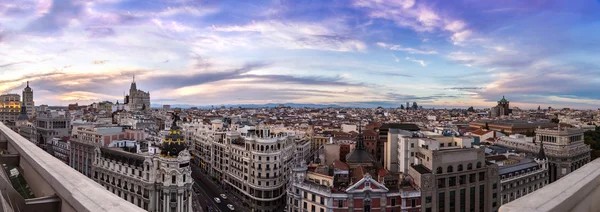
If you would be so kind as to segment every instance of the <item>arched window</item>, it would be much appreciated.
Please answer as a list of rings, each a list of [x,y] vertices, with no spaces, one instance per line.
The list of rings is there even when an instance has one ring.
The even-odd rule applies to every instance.
[[[467,166],[467,170],[472,170],[472,163],[469,163]]]
[[[452,173],[453,171],[453,167],[452,166],[448,166],[447,169],[447,173]]]
[[[478,162],[476,166],[476,168],[481,168],[481,162]]]
[[[459,164],[457,168],[457,171],[463,171],[463,165],[461,164]]]
[[[441,174],[443,171],[444,170],[440,167],[438,167],[437,170],[437,174]]]
[[[261,145],[260,149],[261,147],[261,151],[264,151],[264,146]]]

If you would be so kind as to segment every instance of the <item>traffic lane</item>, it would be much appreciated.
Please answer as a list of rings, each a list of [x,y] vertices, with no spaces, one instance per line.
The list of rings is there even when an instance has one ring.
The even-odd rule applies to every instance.
[[[234,205],[233,206],[236,210],[240,210],[242,208],[240,207],[241,203],[240,202],[236,202],[231,199],[231,195],[227,195],[228,199],[223,201],[223,200],[220,195],[225,193],[221,187],[217,186],[215,182],[209,179],[206,179],[206,177],[200,177],[200,182],[209,189],[218,197],[226,204],[224,205],[230,204]],[[226,209],[229,210],[229,208]]]
[[[206,209],[206,206],[211,206],[213,209],[214,210],[222,212],[225,211],[221,206],[221,203],[217,203],[214,201],[214,197],[212,197],[212,195],[207,193],[202,187],[198,185],[199,192],[198,194],[200,198],[198,198],[199,202],[199,203],[203,209]]]
[[[196,182],[200,187],[201,193],[204,192],[204,193],[215,206],[219,209],[224,212],[226,211],[230,211],[230,210],[226,205],[231,203],[227,200],[222,199],[218,190],[214,188],[211,188],[211,184],[209,183],[205,183],[201,181],[196,181]],[[218,197],[221,201],[221,203],[216,203],[214,199],[216,197]]]

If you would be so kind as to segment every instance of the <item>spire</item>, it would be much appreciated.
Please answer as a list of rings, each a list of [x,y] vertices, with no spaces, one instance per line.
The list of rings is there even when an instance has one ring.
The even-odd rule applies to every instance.
[[[545,160],[546,158],[546,157],[543,145],[543,141],[541,139],[540,142],[540,150],[538,154],[538,159],[540,159]]]
[[[29,81],[27,81],[27,86],[25,87],[29,87]]]
[[[365,149],[364,142],[364,137],[362,133],[362,119],[359,124],[359,131],[357,144],[356,149]]]
[[[135,83],[135,74],[133,74],[133,81],[131,82]]]

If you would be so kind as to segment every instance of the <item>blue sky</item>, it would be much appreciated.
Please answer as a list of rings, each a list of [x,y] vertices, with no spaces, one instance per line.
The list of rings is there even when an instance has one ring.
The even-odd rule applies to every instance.
[[[37,104],[63,105],[76,102],[82,104],[106,100],[112,101],[121,100],[135,73],[138,88],[150,91],[153,104],[186,104],[201,105],[271,103],[306,103],[375,106],[395,106],[409,101],[432,107],[490,107],[504,95],[515,106],[526,108],[548,107],[599,108],[600,102],[600,50],[600,1],[472,1],[363,0],[345,1],[258,1],[126,0],[2,0],[0,4],[0,87],[1,93],[20,92],[26,81],[31,81]]]

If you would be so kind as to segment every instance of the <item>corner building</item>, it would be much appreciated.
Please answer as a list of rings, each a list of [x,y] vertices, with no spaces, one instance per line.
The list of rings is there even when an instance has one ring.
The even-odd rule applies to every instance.
[[[427,212],[443,212],[466,211],[473,212],[478,211],[493,212],[497,211],[500,205],[499,194],[499,184],[498,165],[491,163],[486,163],[484,149],[474,148],[471,147],[472,139],[459,139],[461,140],[448,139],[440,141],[429,138],[419,138],[415,163],[409,168],[409,174],[413,181],[414,186],[421,190],[422,202],[422,211]]]
[[[95,158],[93,166],[93,179],[110,191],[122,198],[146,210],[153,212],[192,212],[192,183],[190,162],[191,156],[187,149],[188,145],[187,141],[181,134],[181,129],[174,123],[169,133],[163,141],[160,154],[142,153],[133,152],[126,148],[96,147],[95,152]]]

